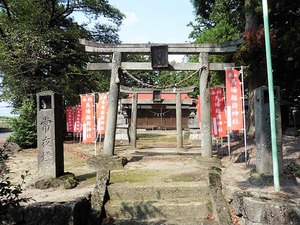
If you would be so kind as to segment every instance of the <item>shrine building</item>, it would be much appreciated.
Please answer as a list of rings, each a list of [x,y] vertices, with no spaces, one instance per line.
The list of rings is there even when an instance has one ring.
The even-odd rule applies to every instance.
[[[176,130],[176,93],[164,93],[158,90],[151,93],[139,93],[137,103],[137,129],[158,130]],[[191,113],[196,111],[196,100],[189,97],[187,93],[181,93],[182,123],[182,129],[188,129],[189,118]],[[132,100],[133,94],[129,94],[127,98],[121,99],[121,107],[123,115],[128,118],[128,123],[131,124],[132,104]]]

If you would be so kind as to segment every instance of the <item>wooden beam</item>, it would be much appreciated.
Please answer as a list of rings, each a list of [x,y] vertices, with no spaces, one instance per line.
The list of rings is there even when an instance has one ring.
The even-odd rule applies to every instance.
[[[172,94],[179,93],[189,93],[193,92],[196,86],[193,86],[181,88],[168,88],[164,89],[150,88],[133,88],[121,85],[120,88],[120,92],[127,93],[151,93],[151,94],[156,90],[161,90],[162,95],[163,94],[168,93],[174,93]]]
[[[196,71],[200,69],[200,63],[182,63],[173,62],[169,63],[169,70],[172,71]],[[151,63],[147,62],[122,62],[121,65],[122,68],[128,70],[148,71],[152,71],[154,69],[151,67]],[[87,69],[90,70],[94,71],[107,70],[111,70],[112,64],[110,63],[88,63],[87,65]],[[233,67],[236,65],[233,63],[209,63],[209,70],[214,71],[220,71],[225,70],[226,67]]]
[[[114,52],[128,53],[139,54],[151,54],[151,46],[164,45],[168,45],[168,54],[198,54],[201,52],[205,52],[215,54],[231,53],[237,51],[237,45],[243,43],[243,40],[233,41],[224,43],[208,44],[179,43],[175,43],[165,44],[158,43],[136,44],[102,44],[85,40],[86,39],[79,39],[80,44],[85,45],[85,51],[90,54],[103,55],[110,55]]]

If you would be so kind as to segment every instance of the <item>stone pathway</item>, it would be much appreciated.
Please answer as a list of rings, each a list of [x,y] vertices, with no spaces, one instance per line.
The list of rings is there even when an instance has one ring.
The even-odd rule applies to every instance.
[[[176,148],[150,148],[116,153],[127,158],[129,161],[123,170],[111,171],[110,178],[110,183],[108,186],[108,194],[110,199],[105,205],[105,209],[107,216],[105,224],[204,224],[217,224],[215,219],[210,195],[208,189],[208,171],[209,167],[214,166],[220,167],[220,161],[215,159],[202,159],[199,155],[199,150],[195,148],[177,150]]]

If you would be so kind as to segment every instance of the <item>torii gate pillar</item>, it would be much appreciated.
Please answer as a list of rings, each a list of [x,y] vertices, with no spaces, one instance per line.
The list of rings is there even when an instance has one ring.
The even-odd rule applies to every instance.
[[[200,76],[200,85],[199,83],[200,91],[200,107],[201,123],[200,127],[201,131],[201,147],[202,157],[211,158],[212,156],[212,137],[211,128],[210,103],[210,99],[208,83],[208,76],[209,70],[208,57],[208,53],[206,52],[201,52],[199,55],[199,61],[201,65]]]
[[[138,95],[137,93],[133,93],[132,98],[132,107],[131,118],[130,135],[130,145],[131,149],[136,149],[137,130],[137,111]]]
[[[120,83],[118,71],[120,66],[121,66],[121,62],[122,54],[119,52],[115,52],[113,53],[112,64],[111,75],[110,84],[109,99],[108,110],[108,114],[106,130],[103,149],[103,154],[109,156],[110,156],[114,155],[115,139],[115,134],[117,121],[118,101],[120,87]]]

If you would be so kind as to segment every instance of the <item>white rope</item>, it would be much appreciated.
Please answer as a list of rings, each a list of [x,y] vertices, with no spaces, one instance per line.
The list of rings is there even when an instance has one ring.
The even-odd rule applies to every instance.
[[[191,74],[187,77],[181,80],[175,84],[173,84],[165,86],[159,86],[155,85],[147,84],[143,82],[137,78],[135,77],[131,74],[125,69],[120,67],[120,68],[125,75],[126,75],[143,86],[151,88],[161,89],[165,89],[173,87],[177,87],[178,86],[182,83],[188,80],[193,76],[199,72],[201,70],[205,68],[201,68],[196,71],[195,72]]]
[[[170,110],[171,112],[171,109],[167,110],[168,111],[162,112],[161,113],[155,112],[153,111],[148,109],[147,111],[151,112],[154,116],[165,116],[165,114],[169,112]]]

